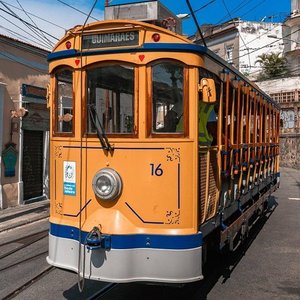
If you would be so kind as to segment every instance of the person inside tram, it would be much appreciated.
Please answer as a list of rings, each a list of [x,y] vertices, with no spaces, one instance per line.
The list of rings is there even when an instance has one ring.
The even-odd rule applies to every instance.
[[[175,104],[168,104],[165,106],[169,108],[163,118],[163,121],[158,123],[157,126],[157,131],[170,133],[183,132],[183,106],[182,101],[176,101]]]
[[[216,145],[217,143],[217,115],[215,111],[215,104],[205,103],[201,101],[199,103],[199,145],[202,146],[207,146]]]
[[[170,109],[167,113],[164,118],[164,132],[176,132],[176,128],[179,121],[177,112],[173,109]]]

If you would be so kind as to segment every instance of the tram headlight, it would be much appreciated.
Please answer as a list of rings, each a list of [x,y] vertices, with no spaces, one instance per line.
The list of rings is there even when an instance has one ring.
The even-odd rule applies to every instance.
[[[99,170],[95,175],[93,179],[92,186],[95,193],[100,199],[107,200],[113,200],[117,198],[120,194],[122,189],[122,181],[120,175],[114,170],[110,168],[106,168]]]

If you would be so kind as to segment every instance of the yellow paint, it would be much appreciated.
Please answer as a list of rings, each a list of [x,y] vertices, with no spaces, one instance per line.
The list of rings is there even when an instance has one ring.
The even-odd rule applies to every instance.
[[[205,198],[203,219],[200,220],[198,209],[198,142],[198,88],[199,80],[198,67],[204,67],[204,58],[193,53],[179,52],[133,52],[129,50],[128,53],[120,53],[80,56],[51,61],[49,67],[51,75],[60,66],[68,66],[74,70],[73,83],[75,116],[74,114],[75,131],[73,137],[59,137],[54,135],[53,118],[51,118],[51,222],[79,227],[88,232],[95,226],[100,226],[103,233],[116,234],[146,233],[167,234],[190,234],[198,232],[199,223],[215,216],[218,209],[221,186],[221,150],[225,147],[220,143],[222,130],[223,102],[220,103],[221,114],[218,122],[219,134],[219,144],[213,149],[203,149],[207,154]],[[133,138],[109,138],[110,143],[116,148],[112,154],[101,150],[98,138],[86,138],[81,130],[84,126],[86,99],[86,68],[98,64],[108,64],[113,62],[126,63],[135,66],[135,84],[134,123],[138,129],[137,136]],[[159,60],[171,60],[180,62],[185,65],[186,71],[189,119],[188,123],[189,131],[187,137],[158,137],[152,138],[148,136],[147,120],[151,89],[151,64]],[[135,29],[139,30],[140,43],[144,42],[151,43],[153,34],[158,32],[161,36],[160,43],[192,43],[184,37],[152,25],[128,21],[107,21],[92,23],[84,28],[84,34]],[[120,174],[123,184],[123,189],[119,198],[111,202],[97,199],[92,188],[92,181],[96,172],[105,167],[113,168]],[[63,165],[64,161],[76,162],[76,196],[64,195],[64,174]],[[66,51],[65,42],[70,41],[73,49],[80,52],[82,27],[76,27],[56,45],[54,52]],[[55,100],[55,79],[52,75],[49,88],[51,116],[55,115],[52,107]],[[217,173],[213,175],[210,163],[211,151],[216,151]],[[233,121],[236,106],[234,100],[229,112]],[[212,191],[209,185],[209,178],[215,181],[217,191]],[[230,140],[233,145],[234,126],[231,121],[230,132]],[[152,171],[159,166],[163,174],[157,177]],[[277,157],[274,164],[277,171],[279,161]],[[227,158],[232,160],[232,155]]]

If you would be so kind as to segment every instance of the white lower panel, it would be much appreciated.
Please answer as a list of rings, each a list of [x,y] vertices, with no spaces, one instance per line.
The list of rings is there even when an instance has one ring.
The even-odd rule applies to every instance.
[[[154,249],[142,248],[121,250],[117,249],[107,250],[100,249],[94,250],[88,250],[81,244],[82,249],[81,262],[81,276],[91,279],[104,281],[115,282],[147,281],[156,282],[181,283],[195,281],[202,279],[202,247],[192,249],[184,250]],[[49,255],[47,258],[48,264],[78,272],[78,261],[79,245],[78,241],[53,236],[49,234]],[[85,262],[85,274],[82,273],[83,259]]]

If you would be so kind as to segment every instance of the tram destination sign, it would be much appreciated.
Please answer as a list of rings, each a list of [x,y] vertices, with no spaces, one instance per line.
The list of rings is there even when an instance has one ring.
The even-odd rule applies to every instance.
[[[130,46],[139,45],[139,31],[127,31],[125,32],[121,32],[105,33],[89,35],[84,35],[82,38],[82,48],[87,50],[88,49],[95,49],[102,48],[115,47]]]

